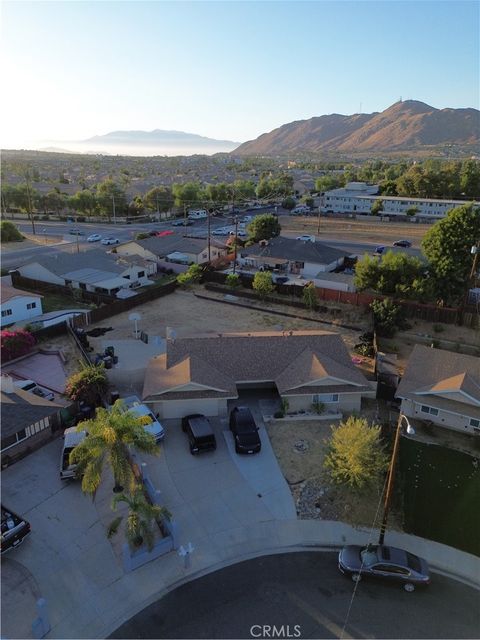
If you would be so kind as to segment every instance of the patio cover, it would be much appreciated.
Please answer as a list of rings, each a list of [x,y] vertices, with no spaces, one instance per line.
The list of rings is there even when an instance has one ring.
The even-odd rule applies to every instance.
[[[250,255],[246,256],[245,260],[255,260],[255,261],[274,266],[288,264],[290,260],[282,258],[275,258],[264,256],[260,256]]]

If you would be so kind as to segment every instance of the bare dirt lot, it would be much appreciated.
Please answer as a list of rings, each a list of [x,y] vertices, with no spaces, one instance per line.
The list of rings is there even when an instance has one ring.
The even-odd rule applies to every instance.
[[[303,217],[281,216],[280,222],[283,231],[315,234],[318,239],[327,238],[343,239],[350,241],[392,244],[394,241],[405,238],[411,240],[414,247],[419,247],[423,237],[432,226],[431,224],[424,224],[412,222],[401,222],[383,221],[379,218],[372,217],[367,220],[359,219],[344,219],[320,217],[320,226],[318,226],[318,217]]]

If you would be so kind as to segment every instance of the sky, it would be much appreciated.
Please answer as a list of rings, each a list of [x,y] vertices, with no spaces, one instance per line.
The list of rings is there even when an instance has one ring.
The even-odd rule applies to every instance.
[[[1,72],[3,93],[0,139],[1,148],[35,148],[46,142],[76,141],[118,130],[179,130],[223,140],[246,141],[289,122],[332,113],[348,114],[381,111],[400,99],[417,99],[438,108],[480,107],[479,2],[447,1],[315,1],[131,2],[27,2],[6,0],[1,4]]]

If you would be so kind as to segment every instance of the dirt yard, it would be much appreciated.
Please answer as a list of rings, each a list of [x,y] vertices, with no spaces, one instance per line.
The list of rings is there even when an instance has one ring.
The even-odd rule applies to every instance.
[[[331,424],[327,421],[299,421],[275,420],[267,425],[268,434],[279,464],[292,492],[299,518],[308,519],[340,520],[356,526],[361,525],[372,526],[381,517],[380,500],[382,487],[355,493],[331,484],[323,469],[323,463],[326,453],[332,425],[339,425],[338,419]],[[369,401],[362,410],[362,416],[373,422],[378,422],[379,409],[376,401]],[[393,511],[388,525],[400,530],[401,517]]]
[[[412,222],[383,222],[378,218],[370,218],[369,220],[341,219],[320,217],[320,225],[318,229],[318,216],[304,217],[281,216],[280,223],[284,231],[315,234],[318,239],[325,238],[341,238],[348,241],[382,243],[390,244],[399,239],[408,239],[412,242],[414,247],[420,247],[421,240],[432,225]]]

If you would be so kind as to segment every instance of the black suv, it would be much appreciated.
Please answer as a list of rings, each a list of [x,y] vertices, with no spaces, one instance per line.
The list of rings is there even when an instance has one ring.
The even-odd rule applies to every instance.
[[[6,551],[19,545],[30,532],[30,524],[19,516],[1,504],[1,551],[2,555]]]
[[[247,407],[235,407],[230,414],[230,428],[234,436],[235,444],[235,451],[238,453],[252,454],[257,453],[261,450],[261,443],[257,427],[251,412]]]
[[[209,421],[203,414],[194,414],[183,417],[182,420],[182,429],[188,436],[190,451],[192,455],[202,452],[216,449],[216,441],[215,436]]]

